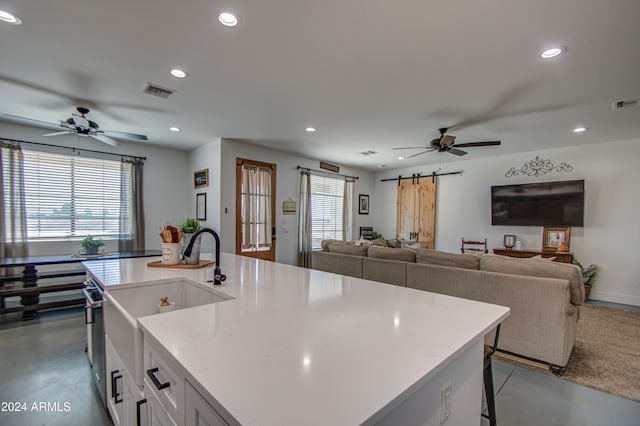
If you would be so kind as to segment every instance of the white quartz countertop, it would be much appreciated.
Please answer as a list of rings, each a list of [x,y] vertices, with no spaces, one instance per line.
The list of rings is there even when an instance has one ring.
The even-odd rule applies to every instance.
[[[375,421],[449,364],[453,359],[494,328],[509,315],[509,308],[354,278],[222,253],[221,268],[228,278],[222,286],[215,286],[215,290],[233,298],[227,301],[142,318],[138,321],[146,336],[163,346],[181,367],[188,381],[217,409],[224,408],[226,419],[246,425],[351,425]],[[111,286],[129,286],[144,282],[170,280],[184,278],[203,283],[212,278],[213,268],[195,269],[152,268],[146,265],[153,257],[83,262],[88,269],[108,291]],[[478,372],[483,364],[479,358]]]

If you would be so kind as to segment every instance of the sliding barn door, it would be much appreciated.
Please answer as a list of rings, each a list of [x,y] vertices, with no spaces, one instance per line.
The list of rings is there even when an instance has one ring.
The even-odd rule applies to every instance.
[[[430,176],[425,178],[407,179],[399,181],[397,196],[397,238],[416,240],[421,243],[423,248],[434,249],[435,231],[435,216],[437,179],[433,179]]]

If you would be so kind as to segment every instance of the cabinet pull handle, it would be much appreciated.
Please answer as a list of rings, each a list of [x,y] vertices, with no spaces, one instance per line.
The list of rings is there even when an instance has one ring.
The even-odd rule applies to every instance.
[[[151,380],[158,390],[161,390],[170,387],[170,382],[162,383],[161,383],[155,375],[155,373],[159,371],[158,367],[157,367],[147,370],[147,374]]]
[[[111,372],[111,397],[114,398],[115,405],[116,404],[123,402],[123,399],[119,399],[120,393],[118,392],[117,385],[117,381],[118,379],[122,379],[124,377],[121,375],[115,375],[120,372],[118,371],[120,370],[115,370]]]
[[[95,321],[94,313],[93,309],[89,306],[85,306],[85,324],[93,324]],[[91,312],[91,320],[89,320],[89,312]]]
[[[147,403],[147,399],[146,398],[136,402],[136,426],[141,426],[141,405]]]

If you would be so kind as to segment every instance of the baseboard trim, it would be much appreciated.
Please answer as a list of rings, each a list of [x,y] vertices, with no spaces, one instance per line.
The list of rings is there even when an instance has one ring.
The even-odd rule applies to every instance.
[[[598,291],[592,288],[590,295],[590,299],[607,302],[623,304],[628,305],[640,306],[640,296],[634,296],[625,294],[606,292]]]

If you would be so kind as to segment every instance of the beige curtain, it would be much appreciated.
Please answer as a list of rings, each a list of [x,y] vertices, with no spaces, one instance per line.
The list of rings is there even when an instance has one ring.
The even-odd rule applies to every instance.
[[[242,182],[243,186],[242,201],[242,209],[241,213],[243,230],[242,235],[242,249],[252,251],[271,249],[271,226],[272,222],[271,213],[271,169],[267,168],[243,165],[242,172]]]
[[[351,178],[346,178],[345,181],[343,193],[343,207],[342,230],[343,240],[348,241],[353,239],[354,215],[354,195],[355,179]]]
[[[302,170],[300,176],[299,218],[299,224],[298,235],[299,239],[298,250],[298,266],[307,268],[311,268],[312,236],[311,211],[311,184],[309,171]]]
[[[0,209],[2,216],[0,223],[0,258],[15,257],[28,257],[28,248],[25,193],[24,182],[23,155],[20,146],[1,142],[0,147],[0,187],[2,191],[2,197],[0,197]],[[0,276],[7,275],[14,275],[20,273],[19,268],[0,268]]]
[[[143,162],[140,160],[127,160],[123,159],[121,165],[121,189],[119,235],[118,252],[140,251],[145,250],[145,226],[143,200]]]

